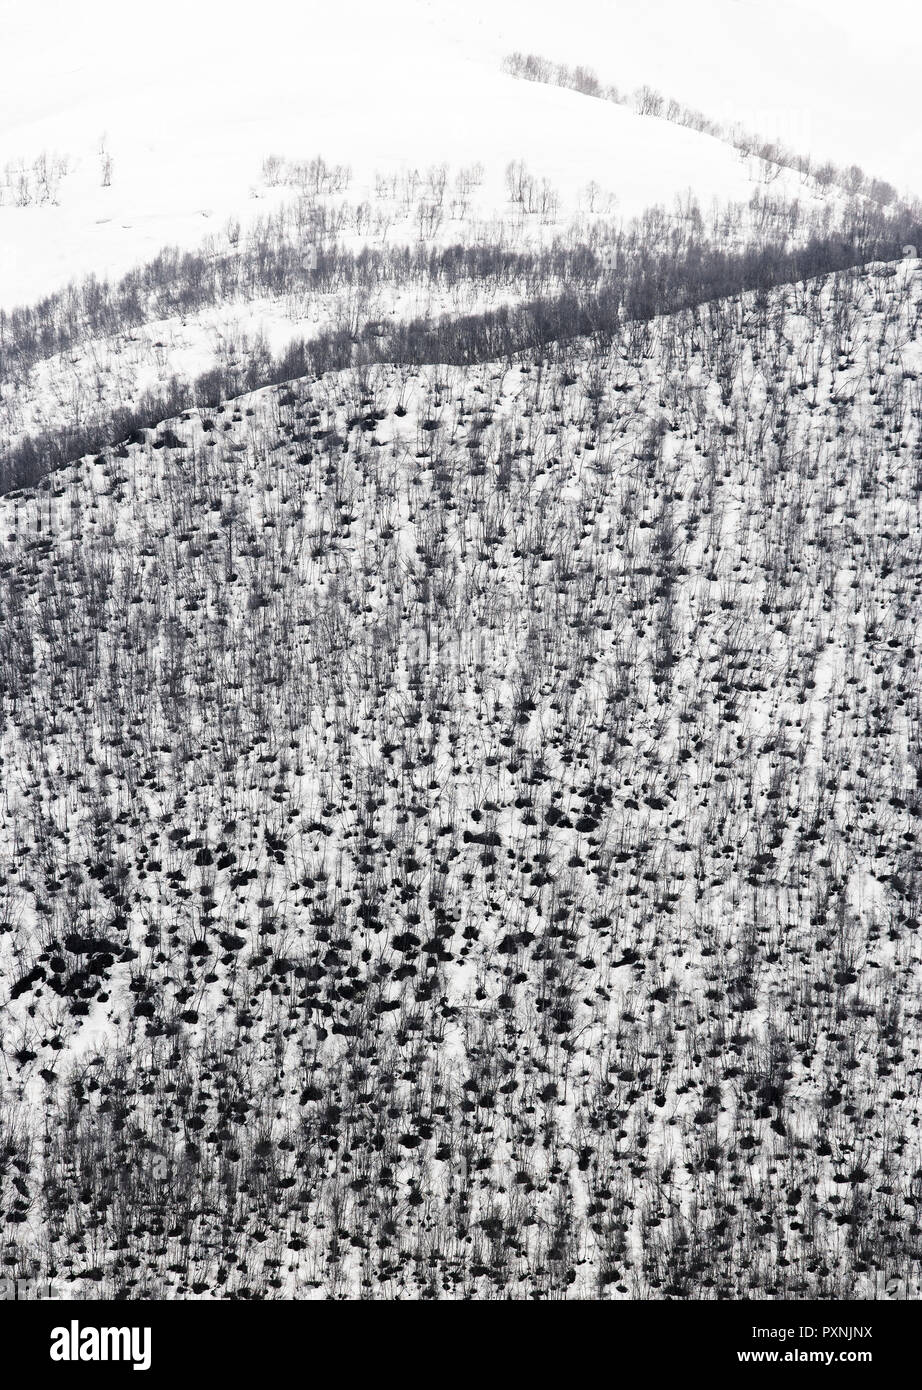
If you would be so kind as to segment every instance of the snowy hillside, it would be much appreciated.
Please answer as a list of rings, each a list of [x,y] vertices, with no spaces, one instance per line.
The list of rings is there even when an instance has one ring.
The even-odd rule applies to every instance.
[[[559,192],[563,222],[580,206],[580,192],[592,181],[615,199],[618,218],[630,219],[656,203],[668,208],[690,191],[705,210],[715,200],[748,202],[759,176],[721,142],[616,108],[587,103],[575,93],[516,85],[500,71],[500,53],[456,38],[412,0],[385,7],[355,0],[331,8],[270,3],[258,29],[246,23],[244,6],[222,6],[220,25],[210,10],[175,4],[162,5],[142,56],[131,51],[117,18],[120,8],[95,0],[90,9],[46,4],[29,11],[19,7],[5,29],[11,73],[0,96],[0,176],[11,170],[0,208],[0,309],[29,302],[88,272],[115,278],[169,244],[196,247],[207,234],[221,235],[228,220],[264,216],[282,200],[283,190],[267,191],[260,176],[264,159],[273,153],[296,161],[321,156],[353,167],[352,195],[359,202],[373,194],[375,175],[447,162],[453,169],[481,161],[487,178],[476,203],[483,217],[505,211],[504,171],[509,161],[521,159]],[[189,82],[168,80],[176,65],[176,33],[194,67]],[[66,171],[43,185],[32,169],[39,158],[66,162]],[[14,56],[33,51],[41,27],[42,73]],[[784,180],[772,191],[793,196],[801,193],[797,181]],[[19,207],[21,166],[25,169],[30,201]],[[119,80],[119,102],[111,100],[111,80]]]
[[[626,0],[571,0],[565,10],[524,0],[490,0],[481,6],[468,0],[428,0],[430,20],[481,55],[528,48],[567,63],[593,65],[604,79],[629,90],[643,82],[726,123],[740,123],[770,140],[779,140],[820,160],[858,164],[894,182],[901,191],[921,191],[922,173],[916,88],[922,56],[922,30],[913,0],[879,0],[872,15],[859,0],[777,0],[768,8],[758,0]]]
[[[132,52],[114,8],[96,0],[88,13],[50,4],[10,16],[5,31],[11,54],[24,56],[0,96],[0,488],[37,476],[40,458],[57,462],[160,418],[187,403],[211,404],[250,385],[281,379],[269,360],[289,356],[293,344],[330,332],[358,336],[374,325],[488,310],[535,294],[533,274],[432,276],[424,257],[453,247],[494,249],[498,254],[555,256],[554,290],[570,282],[576,252],[618,248],[652,207],[667,217],[649,225],[642,240],[658,256],[678,237],[734,252],[747,245],[799,246],[817,237],[863,238],[861,197],[698,130],[549,84],[515,81],[502,67],[496,39],[416,0],[383,10],[357,1],[318,13],[270,6],[257,30],[247,26],[245,8],[223,7],[219,26],[210,10],[166,5],[141,57]],[[365,249],[384,258],[403,245],[423,258],[413,276],[384,267],[372,278],[353,269]],[[165,82],[180,30],[189,51],[203,55],[192,82]],[[92,74],[132,71],[116,104]],[[865,254],[895,254],[903,237],[894,232],[868,245]],[[298,273],[303,246],[322,259],[326,274]],[[42,25],[42,73],[26,61]],[[180,259],[183,250],[197,258],[194,276]],[[268,259],[282,267],[274,279],[263,272]],[[410,64],[413,81],[397,80]]]
[[[167,1],[140,17],[112,0],[0,2],[0,1025],[0,1210],[4,1271],[98,1299],[917,1299],[922,1293],[921,937],[922,228],[913,97],[918,28],[902,33],[896,0],[830,29],[831,0],[756,6],[752,0],[576,0],[558,15],[520,1],[224,5]]]
[[[141,1296],[691,1297],[918,1296],[919,1055],[904,1040],[919,1011],[919,501],[922,274],[915,263],[867,268],[626,328],[608,351],[577,343],[513,368],[362,368],[239,399],[57,472],[38,489],[0,500],[0,606],[3,612],[0,892],[9,1248],[87,1292]]]

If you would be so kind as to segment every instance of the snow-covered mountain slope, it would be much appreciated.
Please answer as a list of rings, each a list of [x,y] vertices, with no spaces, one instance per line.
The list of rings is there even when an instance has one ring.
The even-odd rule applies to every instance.
[[[486,177],[475,204],[480,217],[506,211],[504,170],[519,158],[559,192],[563,219],[579,207],[581,190],[592,180],[615,199],[619,219],[692,192],[700,204],[749,200],[760,175],[720,141],[565,91],[515,83],[501,72],[495,45],[479,46],[447,13],[441,21],[415,0],[381,7],[366,0],[300,8],[269,0],[254,26],[249,5],[197,6],[173,0],[160,7],[140,46],[135,25],[125,22],[123,7],[101,0],[80,8],[44,0],[29,9],[6,2],[4,24],[5,78],[0,98],[0,308],[29,302],[88,272],[113,278],[172,243],[193,247],[233,219],[263,216],[284,199],[284,190],[266,190],[261,177],[263,160],[273,154],[304,160],[317,155],[352,166],[355,198],[372,196],[375,171],[483,163]],[[784,175],[774,193],[804,196],[796,181]],[[33,168],[44,155],[52,174],[45,180]]]
[[[0,318],[0,479],[38,476],[40,459],[102,445],[108,425],[123,432],[189,400],[216,400],[255,379],[268,356],[325,331],[359,332],[369,323],[478,310],[533,294],[533,276],[523,273],[498,286],[475,276],[453,284],[382,274],[376,279],[291,277],[303,240],[327,252],[473,246],[517,252],[585,246],[592,256],[649,208],[660,205],[673,220],[647,238],[653,253],[688,232],[732,251],[749,240],[794,245],[838,229],[850,240],[855,228],[844,191],[744,154],[724,140],[553,86],[516,81],[501,70],[499,47],[507,42],[503,23],[487,40],[475,22],[413,0],[384,8],[356,0],[334,8],[309,6],[297,13],[271,0],[254,29],[247,7],[197,7],[168,2],[139,52],[134,31],[105,0],[78,11],[43,0],[35,9],[6,15],[10,78],[0,93],[0,315],[21,304],[33,315],[25,336],[10,317]],[[197,284],[180,291],[157,259],[165,245],[189,249],[198,256]],[[87,273],[114,285],[125,273],[136,276],[134,288],[108,313]],[[306,174],[317,156],[343,177],[324,181]],[[268,254],[284,271],[273,284],[258,273]],[[222,393],[198,391],[197,380],[226,374]],[[177,78],[179,34],[191,79]],[[33,57],[40,29],[43,36],[40,72]],[[24,471],[14,459],[19,448],[32,460]],[[220,279],[220,292],[203,295],[201,286]],[[239,273],[226,267],[243,252]]]
[[[461,369],[366,367],[237,399],[55,473],[39,489],[0,499],[0,967],[7,1249],[97,1296],[823,1297],[919,1296],[920,1064],[908,1037],[920,1018],[919,509],[922,274],[909,264],[878,266],[626,326],[610,350],[572,342],[539,359]]]
[[[769,187],[759,188],[748,205],[724,205],[705,212],[689,197],[667,217],[657,213],[626,229],[608,197],[597,185],[581,192],[579,214],[567,217],[556,203],[556,193],[518,160],[514,167],[525,191],[489,220],[477,215],[485,178],[482,166],[437,166],[377,180],[373,195],[359,202],[347,192],[321,193],[287,162],[272,163],[264,187],[301,190],[298,201],[242,235],[235,224],[207,241],[191,259],[170,251],[108,288],[91,280],[0,320],[0,487],[12,478],[30,482],[59,462],[119,438],[189,404],[214,403],[251,385],[284,379],[296,369],[273,374],[271,363],[298,342],[339,334],[344,342],[336,360],[382,359],[399,352],[391,337],[399,324],[486,313],[568,293],[588,306],[616,292],[630,302],[629,281],[644,281],[644,266],[659,258],[666,278],[676,283],[679,267],[720,248],[736,254],[747,247],[762,247],[767,267],[779,249],[795,252],[819,230],[833,260],[841,250],[831,216],[835,200],[809,194],[788,204]],[[318,250],[317,273],[302,270],[300,245],[307,238]],[[33,461],[24,471],[11,460],[25,447]],[[889,255],[901,244],[890,235]],[[727,292],[716,283],[709,293]]]
[[[825,0],[765,9],[745,0],[575,2],[552,21],[515,1],[243,5],[164,2],[140,21],[113,0],[0,2],[5,81],[0,89],[0,1200],[5,1270],[54,1278],[84,1297],[877,1298],[922,1292],[920,991],[922,290],[917,213],[844,195],[694,130],[500,70],[510,49],[540,51],[630,88],[642,84],[913,189],[913,115],[900,83],[914,49],[848,23],[824,46]],[[704,89],[729,67],[717,109]]]
[[[854,163],[916,195],[922,190],[922,151],[916,92],[922,57],[922,25],[914,0],[882,0],[871,15],[861,0],[778,0],[768,8],[758,0],[572,0],[565,10],[524,0],[428,0],[430,23],[469,51],[500,56],[513,50],[535,50],[561,63],[592,65],[603,79],[629,91],[645,82],[721,121],[741,124],[770,140],[779,139],[795,150],[845,166]]]

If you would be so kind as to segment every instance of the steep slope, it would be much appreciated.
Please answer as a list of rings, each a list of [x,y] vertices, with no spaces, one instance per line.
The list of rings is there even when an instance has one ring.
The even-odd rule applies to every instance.
[[[337,1296],[869,1297],[919,1294],[919,812],[920,271],[882,265],[626,327],[609,350],[574,342],[546,360],[458,369],[367,368],[300,381],[179,420],[0,501],[0,777],[0,899],[6,1164],[2,1189],[8,1250],[102,1296]]]

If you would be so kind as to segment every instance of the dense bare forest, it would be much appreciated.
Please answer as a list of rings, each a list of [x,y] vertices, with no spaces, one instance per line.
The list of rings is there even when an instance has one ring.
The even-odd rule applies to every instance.
[[[331,324],[290,351],[175,398],[171,419],[155,395],[125,433],[117,413],[92,422],[92,454],[42,439],[11,444],[0,514],[0,979],[4,1006],[0,1167],[6,1268],[49,1273],[85,1297],[818,1298],[918,1296],[920,1240],[919,701],[922,275],[898,247],[912,223],[868,210],[867,232],[727,247],[666,218],[634,227],[604,268],[605,238],[550,246],[330,255],[313,290],[426,278],[515,291],[467,314]],[[4,375],[13,382],[80,339],[233,293],[280,292],[295,263],[283,230],[220,261],[167,256],[114,287],[82,287],[2,321]]]

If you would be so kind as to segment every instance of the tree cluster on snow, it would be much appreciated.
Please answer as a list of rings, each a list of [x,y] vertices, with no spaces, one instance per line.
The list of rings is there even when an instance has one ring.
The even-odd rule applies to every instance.
[[[649,313],[619,311],[598,331],[505,342],[498,357],[418,365],[412,354],[304,370],[288,383],[182,414],[0,498],[0,1196],[4,1266],[104,1297],[840,1298],[919,1293],[922,1138],[920,1134],[920,565],[922,288],[915,263],[844,265],[790,284],[770,281],[672,305],[652,260]]]

